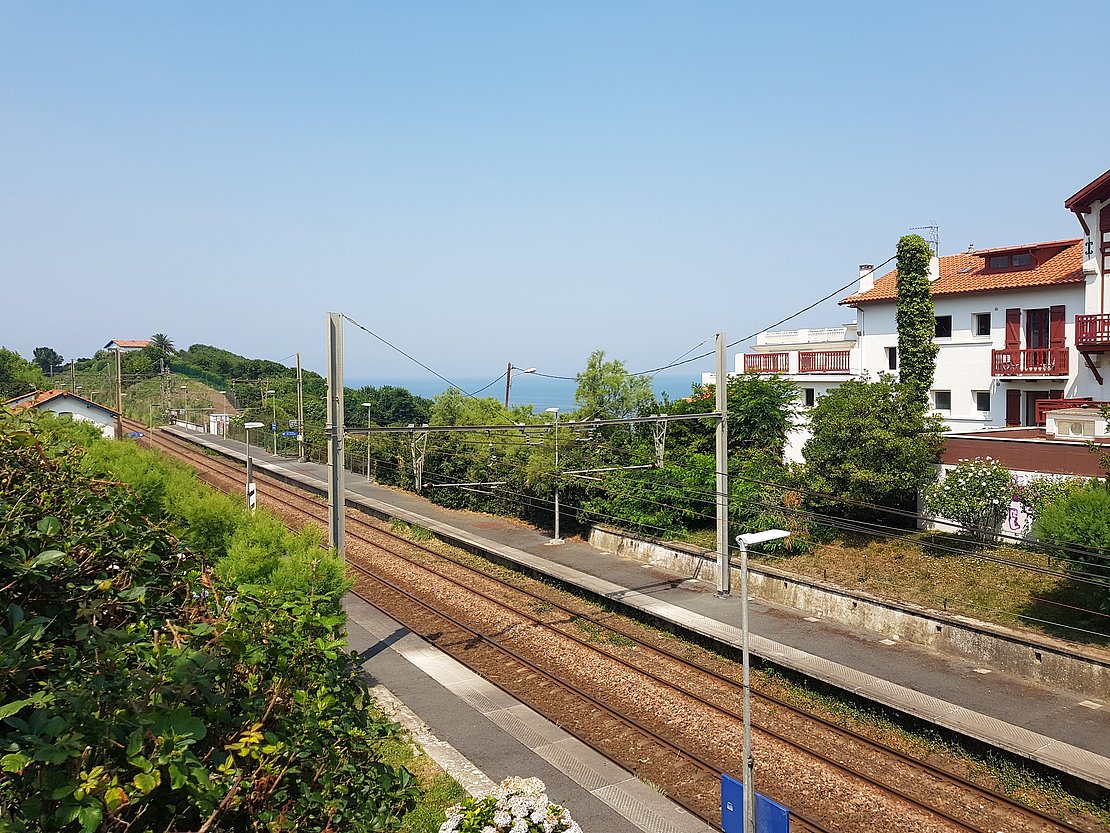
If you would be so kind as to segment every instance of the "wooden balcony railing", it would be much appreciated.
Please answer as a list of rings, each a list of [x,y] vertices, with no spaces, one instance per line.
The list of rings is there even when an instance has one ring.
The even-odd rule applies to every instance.
[[[812,373],[849,373],[850,350],[838,350],[836,351],[799,351],[799,374]]]
[[[1046,416],[1049,411],[1067,408],[1088,408],[1095,412],[1102,406],[1110,403],[1102,401],[1096,401],[1091,398],[1081,398],[1045,399],[1036,401],[1036,420],[1038,425],[1044,425],[1046,421]]]
[[[744,369],[746,373],[770,373],[785,374],[789,372],[789,352],[776,352],[774,353],[749,353],[744,355]]]
[[[1110,349],[1110,314],[1097,314],[1093,315],[1077,315],[1075,325],[1075,340],[1077,349],[1083,350],[1093,348],[1099,348]]]
[[[1012,349],[992,350],[992,375],[997,376],[1067,376],[1069,371],[1069,354],[1067,348]]]

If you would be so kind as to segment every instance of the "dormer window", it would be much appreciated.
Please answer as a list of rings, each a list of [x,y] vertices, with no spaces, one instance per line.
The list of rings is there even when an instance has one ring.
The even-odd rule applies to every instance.
[[[1030,251],[990,255],[987,259],[987,271],[999,271],[1025,269],[1030,269],[1035,265]]]

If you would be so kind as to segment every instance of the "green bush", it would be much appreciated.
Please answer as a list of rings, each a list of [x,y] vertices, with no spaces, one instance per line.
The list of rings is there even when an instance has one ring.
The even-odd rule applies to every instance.
[[[104,830],[371,831],[395,829],[414,792],[410,774],[381,762],[378,746],[398,728],[375,717],[359,681],[357,656],[343,651],[343,618],[323,588],[331,579],[306,558],[312,535],[305,535],[299,551],[273,571],[300,571],[287,592],[274,587],[240,586],[230,595],[218,586],[206,558],[185,548],[161,516],[144,516],[132,488],[85,475],[68,433],[48,430],[56,421],[20,419],[0,411],[0,584],[4,589],[0,634],[0,830],[15,832]]]
[[[1084,488],[1088,481],[1082,478],[1070,477],[1052,477],[1042,476],[1032,478],[1015,487],[1014,500],[1020,501],[1027,515],[1035,518],[1043,507],[1051,503],[1058,502],[1079,489]]]
[[[1060,557],[1066,559],[1069,569],[1073,572],[1106,584],[1110,583],[1110,493],[1102,481],[1093,481],[1042,507],[1034,523],[1034,530],[1041,543],[1053,550]],[[1103,609],[1110,609],[1110,594],[1103,588],[1101,602]]]
[[[262,511],[247,513],[241,500],[202,485],[193,469],[132,444],[105,440],[94,432],[49,418],[39,420],[43,428],[85,448],[81,466],[90,475],[129,484],[136,509],[147,515],[165,515],[173,524],[173,530],[192,551],[207,557],[223,585],[256,584],[267,585],[286,593],[307,592],[310,575],[316,584],[315,592],[326,595],[336,608],[348,586],[341,559],[321,548],[322,532],[313,526],[296,533],[289,531],[284,522]]]

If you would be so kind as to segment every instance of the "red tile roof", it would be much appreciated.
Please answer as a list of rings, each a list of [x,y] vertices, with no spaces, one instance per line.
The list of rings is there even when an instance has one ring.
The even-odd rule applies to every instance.
[[[12,398],[3,403],[5,407],[13,411],[19,411],[31,408],[36,408],[43,404],[59,397],[72,398],[86,403],[115,415],[118,414],[115,410],[76,394],[59,389],[44,391],[37,391]]]
[[[152,343],[149,339],[114,339],[107,344],[104,349],[108,349],[113,344],[122,349],[140,349],[148,346]]]
[[[1053,286],[1081,283],[1085,280],[1082,268],[1082,240],[1070,239],[1019,246],[973,251],[939,258],[939,278],[931,284],[931,294],[935,296]],[[854,294],[840,301],[843,306],[894,300],[897,296],[897,269],[876,279],[874,287],[866,292]],[[988,255],[1006,252],[1031,252],[1038,263],[1034,268],[1001,271],[987,269]]]

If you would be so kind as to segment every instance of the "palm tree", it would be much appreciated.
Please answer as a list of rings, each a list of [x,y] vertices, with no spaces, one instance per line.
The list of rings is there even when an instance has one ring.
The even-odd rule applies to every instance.
[[[160,333],[156,333],[151,337],[150,346],[162,354],[167,356],[174,353],[175,349],[172,340],[166,334]]]

